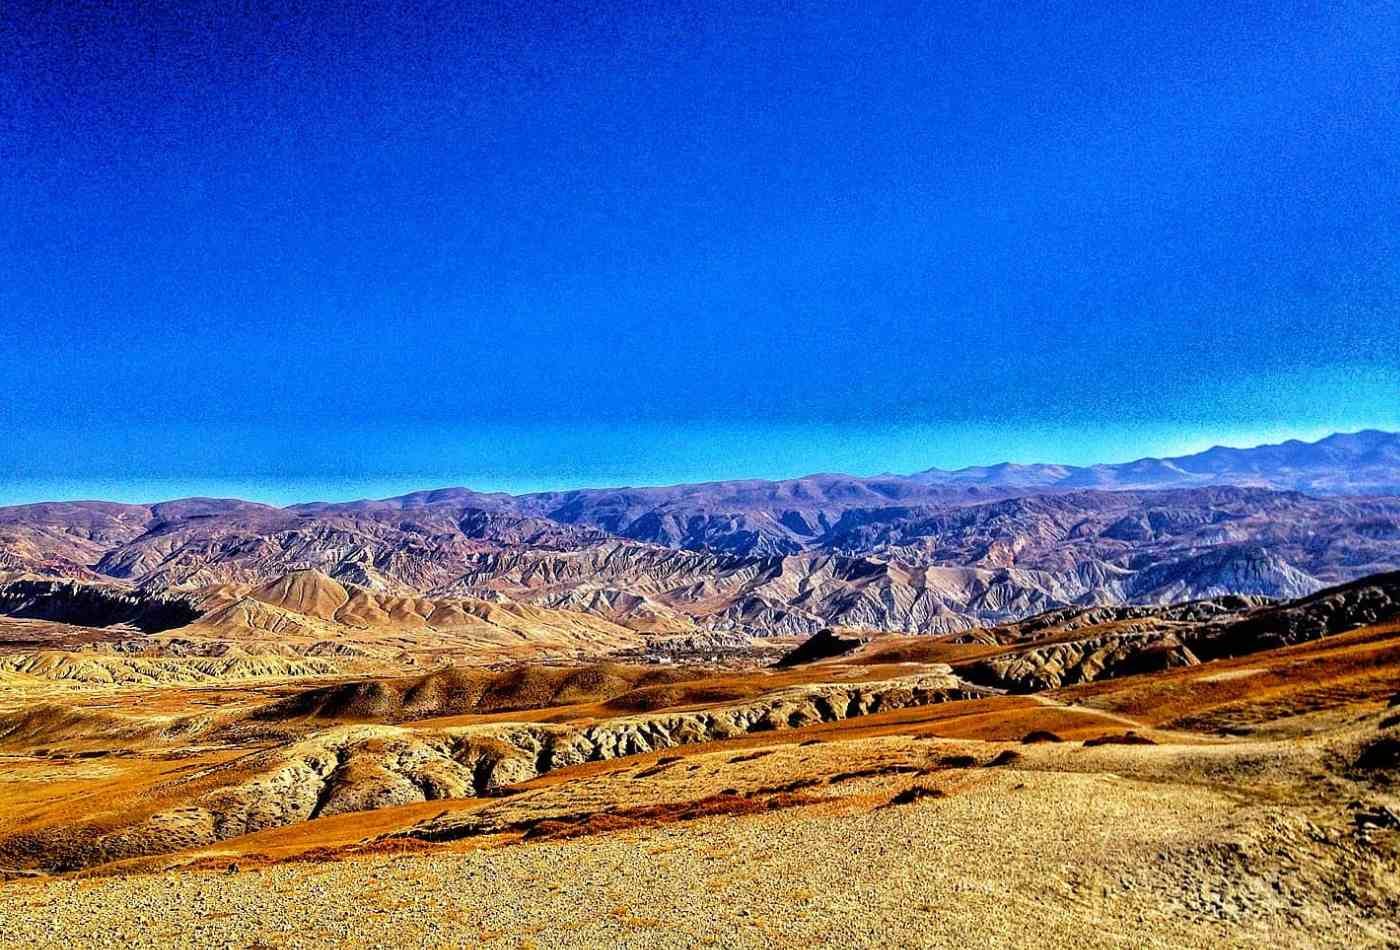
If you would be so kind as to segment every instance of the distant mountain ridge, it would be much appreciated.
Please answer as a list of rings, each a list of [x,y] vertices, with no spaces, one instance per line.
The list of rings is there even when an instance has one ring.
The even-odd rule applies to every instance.
[[[459,507],[488,512],[499,520],[522,519],[538,530],[546,524],[563,525],[676,548],[716,550],[745,554],[791,554],[840,546],[838,537],[853,511],[951,509],[1035,494],[1107,491],[1237,487],[1292,491],[1322,496],[1400,495],[1400,434],[1369,430],[1332,435],[1313,443],[1293,441],[1244,449],[1217,447],[1193,455],[1089,466],[1003,464],[950,471],[931,469],[908,476],[823,474],[774,481],[750,479],[651,487],[601,488],[527,494],[480,493],[464,488],[439,489],[375,501],[297,505],[290,511],[373,515]]]
[[[151,594],[231,585],[256,588],[298,571],[317,570],[341,585],[397,597],[502,599],[545,608],[582,611],[648,634],[699,629],[800,635],[830,624],[920,632],[958,630],[1060,607],[1169,602],[1230,594],[1296,598],[1328,585],[1400,567],[1400,435],[1365,432],[1253,449],[1215,449],[1181,458],[1143,460],[1119,466],[1011,466],[866,478],[826,474],[784,481],[749,480],[651,488],[594,489],[521,495],[442,489],[375,501],[311,503],[282,508],[235,500],[187,499],[152,505],[64,502],[0,508],[0,578],[35,575],[123,585]]]
[[[921,484],[942,486],[975,485],[983,487],[1046,490],[1117,489],[1150,489],[1228,485],[1302,491],[1313,494],[1400,494],[1400,433],[1365,430],[1354,433],[1337,433],[1312,443],[1295,440],[1249,448],[1216,446],[1200,453],[1166,458],[1144,458],[1125,463],[1078,466],[1051,464],[1004,464],[947,471],[933,468],[908,476]]]

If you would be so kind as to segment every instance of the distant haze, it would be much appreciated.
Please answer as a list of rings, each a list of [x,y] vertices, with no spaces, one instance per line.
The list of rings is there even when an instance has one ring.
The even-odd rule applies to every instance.
[[[867,430],[844,433],[811,427],[757,430],[704,428],[680,429],[631,427],[612,430],[559,429],[522,438],[510,430],[435,433],[425,436],[389,433],[377,438],[335,432],[286,442],[300,454],[296,467],[267,466],[221,476],[202,475],[194,461],[200,440],[191,433],[186,455],[173,450],[164,469],[133,468],[0,481],[0,505],[87,498],[140,503],[183,497],[231,497],[273,504],[382,498],[450,486],[511,493],[797,477],[820,472],[871,476],[881,474],[917,475],[929,484],[941,484],[941,474],[969,466],[1026,465],[1094,466],[1115,463],[1123,469],[1159,445],[1158,457],[1199,453],[1214,445],[1142,434],[1037,433],[1044,455],[998,454],[1005,447],[1014,453],[1017,433],[974,430]],[[1091,473],[1030,477],[973,471],[947,483],[1029,488],[1187,487],[1211,481],[1156,472],[1106,479]],[[1224,470],[1220,483],[1320,489],[1328,493],[1347,492],[1346,474],[1358,456],[1329,465],[1325,455],[1311,454],[1303,461],[1321,464],[1325,477],[1313,483],[1290,481],[1287,471],[1271,482]],[[1396,452],[1400,438],[1369,429],[1354,437],[1302,432],[1305,443],[1340,439],[1362,457],[1369,435],[1381,436],[1387,451]],[[1365,489],[1400,490],[1400,463],[1382,459],[1383,474],[1355,483]],[[1266,454],[1267,466],[1275,476],[1288,455]],[[1239,449],[1261,444],[1247,437],[1225,440]],[[62,459],[63,445],[53,445],[44,460]],[[236,436],[212,440],[225,450]],[[396,470],[377,470],[388,460],[401,467]],[[358,452],[357,444],[374,445],[372,452]],[[1294,435],[1273,436],[1281,444]]]

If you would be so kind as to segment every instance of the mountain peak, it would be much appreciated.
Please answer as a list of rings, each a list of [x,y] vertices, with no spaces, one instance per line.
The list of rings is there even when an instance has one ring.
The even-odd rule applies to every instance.
[[[337,612],[349,599],[349,593],[345,587],[322,571],[315,569],[301,569],[292,571],[251,591],[249,596],[264,603],[305,615],[333,621]]]

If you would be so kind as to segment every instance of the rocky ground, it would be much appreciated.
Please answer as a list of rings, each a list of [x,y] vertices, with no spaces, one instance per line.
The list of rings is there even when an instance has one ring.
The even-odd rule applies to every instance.
[[[1317,857],[1305,846],[1294,847],[1273,867],[1248,866],[1262,854],[1250,837],[1263,827],[1300,820],[1280,806],[1242,806],[1228,793],[1104,773],[1066,774],[1007,768],[937,777],[856,780],[851,794],[833,803],[787,808],[737,819],[723,816],[561,840],[420,853],[363,855],[325,863],[311,861],[100,878],[10,882],[0,913],[0,930],[16,946],[318,946],[322,945],[657,946],[1261,946],[1386,946],[1400,939],[1396,922],[1335,901],[1333,890],[1295,891],[1284,883]],[[946,790],[900,806],[887,803],[913,785]]]
[[[815,662],[763,669],[603,664],[474,669],[391,677],[229,681],[220,685],[116,684],[82,688],[36,676],[0,704],[0,933],[15,946],[797,946],[1400,946],[1400,623],[1394,619],[1393,577],[1285,605],[1197,604],[1179,616],[1140,611],[1057,615],[955,638],[857,637]],[[1183,662],[1126,663],[1121,649],[1165,630],[1192,655]],[[1030,671],[979,685],[963,676],[1000,657]],[[1089,643],[1073,656],[1054,647]]]

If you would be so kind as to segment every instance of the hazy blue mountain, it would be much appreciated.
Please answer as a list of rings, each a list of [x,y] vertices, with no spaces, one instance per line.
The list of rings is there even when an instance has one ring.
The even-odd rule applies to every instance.
[[[1302,491],[1314,494],[1400,494],[1400,434],[1367,430],[1355,433],[1338,433],[1312,443],[1296,440],[1244,449],[1218,446],[1196,454],[1165,458],[1145,458],[1126,463],[1073,466],[1050,464],[1005,464],[947,471],[933,468],[909,476],[913,481],[930,486],[972,486],[1018,490],[1143,489],[1229,485]]]

